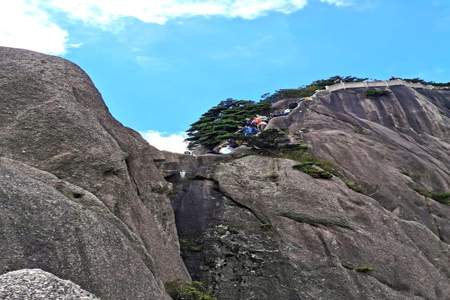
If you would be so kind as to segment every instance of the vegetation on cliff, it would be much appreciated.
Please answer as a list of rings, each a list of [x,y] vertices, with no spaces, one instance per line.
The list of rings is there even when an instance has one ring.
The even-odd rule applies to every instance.
[[[198,281],[186,282],[176,281],[172,281],[165,284],[166,290],[169,294],[174,300],[215,300],[215,298],[210,292],[204,285],[204,284]]]
[[[390,80],[394,80],[399,79],[408,82],[413,83],[417,83],[425,85],[430,85],[438,87],[450,87],[450,82],[443,83],[439,82],[431,81],[427,81],[420,78],[405,78],[395,77],[391,77]]]
[[[269,114],[271,109],[270,103],[262,101],[260,102],[255,102],[247,100],[242,100],[228,99],[221,102],[202,115],[199,120],[192,124],[187,132],[188,138],[186,139],[189,143],[189,148],[192,149],[199,145],[211,150],[227,139],[241,137],[237,132],[242,125],[243,126],[247,118],[251,118],[258,114],[265,115]]]
[[[361,82],[369,79],[367,78],[361,78],[350,76],[343,77],[341,76],[334,76],[329,78],[315,81],[310,84],[296,88],[292,89],[281,89],[272,94],[267,94],[263,95],[263,101],[267,101],[273,103],[281,99],[296,98],[310,97],[318,90],[325,89],[326,86],[330,86],[342,82]]]
[[[263,115],[269,115],[271,111],[271,104],[283,99],[296,98],[303,98],[312,96],[316,91],[325,89],[327,87],[342,82],[350,83],[367,81],[369,79],[350,76],[334,76],[329,78],[315,81],[310,84],[296,88],[290,89],[281,89],[274,92],[264,94],[259,102],[248,100],[243,100],[229,99],[222,101],[202,115],[199,120],[193,123],[187,131],[188,138],[185,140],[189,142],[189,148],[192,149],[200,145],[209,150],[213,149],[228,139],[243,139],[242,135],[236,132],[244,125],[246,118],[251,118],[258,114]],[[413,83],[420,83],[426,85],[433,85],[439,87],[450,87],[450,82],[446,83],[439,83],[418,78],[414,78],[410,79],[406,78],[392,77],[391,80],[399,79]],[[386,90],[368,89],[365,96],[374,98],[387,95],[389,92]]]
[[[249,100],[243,100],[229,99],[222,101],[202,115],[199,120],[193,123],[187,131],[188,138],[185,140],[189,142],[189,148],[192,149],[200,145],[210,150],[230,138],[239,139],[243,136],[237,133],[240,127],[244,125],[246,119],[251,118],[258,114],[263,115],[269,115],[271,111],[271,104],[281,99],[292,98],[301,98],[311,96],[318,90],[323,89],[328,85],[332,85],[341,82],[357,82],[367,80],[367,78],[360,78],[348,76],[347,77],[335,76],[328,79],[315,81],[308,85],[293,89],[281,89],[272,94],[268,93],[262,96],[262,101],[256,102]]]

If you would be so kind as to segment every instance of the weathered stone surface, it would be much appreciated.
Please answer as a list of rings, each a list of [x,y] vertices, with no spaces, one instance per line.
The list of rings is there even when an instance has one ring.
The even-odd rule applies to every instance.
[[[438,193],[450,192],[450,90],[413,89],[405,86],[391,87],[389,96],[374,98],[366,97],[363,89],[325,93],[321,93],[312,101],[306,102],[288,117],[283,118],[291,135],[310,143],[315,154],[337,165],[348,177],[362,186],[364,190],[388,210],[394,212],[404,219],[420,222],[438,235],[444,242],[450,243],[449,207],[423,196],[414,190],[425,190]],[[304,133],[298,133],[302,128]]]
[[[213,288],[218,299],[450,299],[450,249],[449,242],[450,210],[448,206],[423,196],[415,191],[418,186],[430,191],[449,191],[450,179],[448,104],[450,97],[447,91],[414,90],[406,87],[395,87],[388,98],[368,99],[364,96],[364,90],[350,90],[322,94],[304,102],[288,116],[271,120],[271,127],[287,129],[293,141],[308,143],[316,156],[333,162],[343,177],[334,176],[331,180],[315,179],[293,168],[298,162],[270,157],[250,156],[236,159],[200,158],[198,164],[193,157],[169,157],[159,166],[165,170],[170,163],[172,169],[183,168],[189,177],[168,176],[175,189],[173,201],[185,262],[194,279],[205,281]],[[356,181],[361,187],[361,193],[350,190],[343,179]],[[396,108],[397,116],[391,113]]]
[[[390,89],[388,96],[366,98],[364,88],[320,93],[302,102],[290,115],[272,119],[268,127],[284,129],[294,143],[307,143],[316,157],[333,163],[341,175],[328,180],[316,179],[293,168],[295,161],[249,154],[248,148],[227,156],[214,155],[188,156],[160,152],[147,144],[137,133],[124,127],[111,117],[98,92],[83,71],[65,60],[18,49],[0,48],[0,240],[0,275],[17,269],[40,268],[72,282],[103,299],[168,299],[162,283],[175,279],[190,280],[180,256],[174,214],[167,195],[171,196],[184,260],[193,279],[205,281],[219,299],[450,299],[450,207],[425,196],[431,193],[448,192],[450,185],[449,107],[450,91],[397,86]],[[301,99],[285,99],[273,104],[277,110]],[[357,184],[359,192],[350,189],[348,179]]]
[[[37,269],[24,269],[7,273],[0,276],[0,299],[9,300],[58,300],[62,299],[71,300],[92,300],[99,299],[92,294],[82,289],[71,281],[63,280],[47,272]]]
[[[0,243],[0,261],[3,272],[31,267],[42,269],[77,283],[85,289],[105,299],[166,299],[161,281],[154,272],[155,262],[143,245],[141,240],[94,195],[83,189],[60,179],[49,173],[6,158],[0,158],[0,239],[5,242]]]
[[[167,194],[170,190],[170,186],[159,173],[153,161],[160,156],[159,152],[144,141],[138,133],[124,127],[111,116],[100,95],[86,74],[77,66],[63,59],[23,50],[0,47],[0,156],[15,161],[14,168],[2,161],[3,171],[12,173],[7,178],[4,172],[0,184],[0,212],[2,216],[2,240],[10,239],[9,245],[2,245],[3,249],[12,253],[0,259],[0,274],[18,268],[40,268],[62,278],[67,278],[99,296],[108,299],[124,299],[124,295],[137,295],[132,299],[164,299],[162,282],[176,279],[187,280],[189,276],[179,255],[179,248],[173,213]],[[65,185],[72,184],[67,193],[56,186],[36,182],[39,178],[29,179],[30,175],[21,171],[18,162],[49,173],[57,177]],[[97,211],[99,205],[73,206],[73,202],[84,202],[85,197],[102,204],[102,214],[97,214],[89,210],[94,207]],[[41,195],[51,194],[51,201]]]

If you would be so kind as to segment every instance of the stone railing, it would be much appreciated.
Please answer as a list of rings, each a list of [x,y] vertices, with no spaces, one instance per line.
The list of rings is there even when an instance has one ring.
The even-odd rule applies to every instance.
[[[330,86],[326,86],[326,91],[332,92],[335,91],[348,89],[359,88],[372,88],[381,87],[388,88],[392,86],[398,86],[402,85],[414,88],[419,88],[436,89],[437,87],[430,85],[425,85],[418,83],[414,83],[408,82],[401,80],[386,80],[388,81],[357,82],[353,82],[349,83],[343,82]]]

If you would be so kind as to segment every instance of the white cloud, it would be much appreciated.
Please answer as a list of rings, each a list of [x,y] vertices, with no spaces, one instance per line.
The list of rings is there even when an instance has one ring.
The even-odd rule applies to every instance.
[[[55,23],[51,21],[48,13],[38,7],[36,0],[15,0],[11,1],[3,1],[0,5],[0,45],[5,46],[28,49],[51,54],[64,54],[67,48],[68,37],[68,33]]]
[[[65,12],[70,18],[81,20],[87,23],[103,26],[106,26],[124,17],[133,17],[147,23],[152,23],[163,24],[169,20],[182,17],[203,16],[223,16],[233,18],[253,19],[273,11],[288,14],[303,8],[307,4],[307,0],[194,0],[130,0],[126,1],[120,0],[46,0],[45,7],[59,10]]]
[[[68,42],[68,32],[62,28],[56,21],[51,18],[53,13],[64,14],[69,18],[112,31],[122,28],[120,21],[127,17],[134,18],[147,23],[163,24],[170,20],[188,17],[201,16],[209,17],[218,16],[233,18],[254,19],[272,12],[287,14],[295,12],[301,9],[307,4],[308,0],[126,0],[11,0],[0,3],[0,45],[28,49],[51,54],[64,54],[68,48],[76,48],[82,44]],[[319,0],[322,2],[338,6],[345,6],[351,4],[350,0]]]
[[[353,4],[352,0],[320,0],[321,2],[326,3],[331,5],[335,5],[339,7],[340,6],[349,6]]]
[[[140,133],[151,145],[161,150],[178,153],[184,153],[187,149],[188,143],[184,141],[187,135],[183,133],[177,134],[172,134],[168,135],[157,131],[149,130],[150,131],[140,132]]]

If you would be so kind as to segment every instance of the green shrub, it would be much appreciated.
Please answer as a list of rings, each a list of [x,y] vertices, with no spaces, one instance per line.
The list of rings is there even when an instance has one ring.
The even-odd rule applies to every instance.
[[[415,191],[420,194],[426,197],[431,198],[434,200],[446,205],[450,205],[450,192],[437,192],[429,191],[425,189],[421,188],[414,188]]]
[[[330,179],[334,176],[339,176],[339,173],[336,168],[331,162],[323,160],[318,159],[311,153],[310,149],[307,145],[301,144],[296,145],[290,145],[287,147],[281,149],[281,152],[277,153],[276,157],[293,160],[299,163],[293,166],[294,169],[301,171],[309,175],[314,178]]]
[[[165,288],[168,294],[175,300],[215,300],[215,297],[211,295],[211,293],[205,288],[204,284],[198,281],[187,282],[183,282],[178,280],[179,281],[170,281],[165,284]]]
[[[370,89],[366,91],[365,94],[368,97],[380,97],[385,96],[389,94],[389,91],[385,90]]]
[[[302,163],[304,164],[294,165],[293,168],[300,171],[301,171],[309,175],[314,178],[321,179],[330,179],[334,176],[331,173],[323,169],[316,165],[312,162]]]
[[[364,191],[362,187],[358,184],[353,181],[344,178],[343,180],[347,187],[358,193],[364,194]]]
[[[302,163],[307,162],[313,161],[315,159],[309,150],[309,147],[306,145],[298,145],[301,146],[295,149],[288,149],[284,151],[281,151],[278,156],[281,158],[288,159]]]
[[[374,268],[370,266],[359,266],[355,268],[354,267],[354,271],[362,273],[369,273],[374,271]]]
[[[450,205],[450,192],[445,192],[441,193],[437,192],[431,192],[430,197],[435,200],[443,204]]]
[[[245,141],[250,147],[268,151],[280,150],[283,146],[289,144],[289,139],[285,133],[279,130],[275,129],[268,129],[263,131],[258,135],[247,137],[241,137],[241,139]]]
[[[426,81],[420,78],[407,78],[391,77],[390,80],[394,80],[399,79],[407,82],[414,83],[419,83],[425,85],[430,85],[438,87],[450,87],[450,82],[444,83],[437,82],[431,81]]]
[[[203,248],[203,245],[201,241],[192,239],[181,239],[179,240],[180,244],[180,247],[182,251],[199,252],[201,252]]]
[[[263,101],[265,101],[273,103],[277,101],[282,99],[295,98],[300,98],[309,97],[313,95],[317,90],[323,90],[326,86],[330,86],[342,82],[361,82],[367,80],[367,78],[359,78],[350,76],[344,77],[339,76],[335,76],[327,79],[314,81],[311,84],[294,89],[281,89],[272,94],[267,94],[263,95]]]
[[[363,128],[361,126],[357,126],[353,128],[353,131],[358,134],[365,135],[367,134],[367,131]]]
[[[260,227],[263,231],[269,232],[273,230],[273,225],[271,224],[261,224]]]

